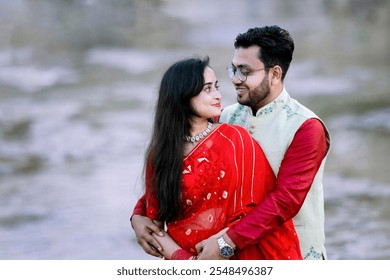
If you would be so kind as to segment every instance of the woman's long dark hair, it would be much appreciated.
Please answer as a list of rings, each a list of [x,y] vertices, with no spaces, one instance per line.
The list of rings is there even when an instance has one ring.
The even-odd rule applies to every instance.
[[[146,158],[146,162],[153,170],[149,188],[156,194],[159,205],[158,219],[161,221],[169,222],[176,218],[181,208],[181,190],[180,190],[182,174],[183,154],[183,137],[188,134],[190,127],[190,119],[195,113],[190,104],[191,98],[197,95],[202,91],[204,84],[204,70],[209,64],[209,59],[207,56],[205,59],[193,58],[182,60],[170,66],[163,76],[159,89],[158,97],[154,119],[154,124],[151,141],[147,150]]]

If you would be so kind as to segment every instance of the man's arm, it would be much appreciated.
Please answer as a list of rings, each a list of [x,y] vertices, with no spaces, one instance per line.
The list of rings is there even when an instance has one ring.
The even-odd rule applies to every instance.
[[[247,245],[252,243],[259,239],[269,230],[278,225],[279,225],[292,218],[298,213],[304,201],[322,161],[328,151],[328,146],[323,125],[318,119],[309,119],[298,129],[292,142],[289,147],[281,164],[273,191],[258,205],[238,223],[227,231],[226,235],[231,239],[227,242],[234,247],[236,246],[241,249]],[[208,242],[203,241],[197,249],[202,252],[198,259],[214,259],[218,257],[219,253],[216,246],[206,246],[212,242],[216,242],[216,240]]]
[[[196,245],[195,247],[198,253],[197,259],[200,260],[225,260],[227,259],[221,256],[220,255],[219,246],[217,240],[218,237],[223,236],[225,241],[235,250],[237,247],[226,233],[226,231],[230,228],[225,228],[216,234],[204,240],[197,244]]]
[[[159,225],[155,224],[150,218],[146,217],[146,197],[144,194],[138,201],[134,209],[133,214],[130,219],[131,225],[134,230],[138,243],[143,249],[147,254],[157,257],[162,257],[161,253],[163,249],[162,248],[159,243],[153,235],[153,233],[159,236],[165,236]]]

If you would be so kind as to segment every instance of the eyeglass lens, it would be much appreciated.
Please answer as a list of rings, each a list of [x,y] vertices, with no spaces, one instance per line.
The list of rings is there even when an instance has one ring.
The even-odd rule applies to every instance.
[[[231,65],[227,67],[229,77],[231,78],[229,79],[234,79],[234,77],[236,74],[236,72],[240,81],[245,81],[247,77],[245,74],[243,74],[240,68],[237,68]]]

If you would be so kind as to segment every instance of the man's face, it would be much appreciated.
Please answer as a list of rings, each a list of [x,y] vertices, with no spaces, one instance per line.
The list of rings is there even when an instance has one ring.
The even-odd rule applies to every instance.
[[[232,81],[236,89],[237,96],[237,100],[240,104],[248,106],[255,112],[260,108],[269,103],[270,95],[270,88],[268,74],[263,64],[258,57],[258,55],[260,48],[257,46],[253,46],[246,48],[239,48],[235,50],[231,65],[236,69],[240,69],[246,78],[246,81],[241,81],[237,72]]]

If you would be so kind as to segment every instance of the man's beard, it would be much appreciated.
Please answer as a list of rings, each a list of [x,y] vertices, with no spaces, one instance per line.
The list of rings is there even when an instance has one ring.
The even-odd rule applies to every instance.
[[[262,104],[262,103],[270,94],[269,80],[267,76],[266,76],[258,86],[252,90],[248,91],[248,98],[244,99],[237,98],[237,101],[242,105],[244,105],[250,107],[255,112],[266,104]]]

